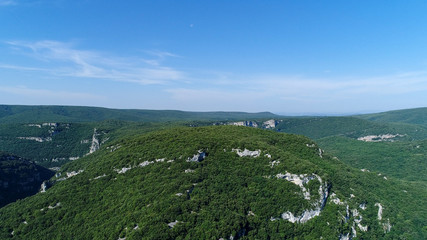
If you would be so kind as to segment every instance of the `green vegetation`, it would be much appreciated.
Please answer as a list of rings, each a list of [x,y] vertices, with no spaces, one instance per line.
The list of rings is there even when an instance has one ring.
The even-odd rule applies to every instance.
[[[276,117],[278,116],[268,112],[258,113],[230,112],[189,112],[169,110],[126,110],[102,108],[98,107],[63,106],[31,106],[9,105],[0,105],[0,123],[30,123],[53,122],[63,122],[67,123],[80,122],[97,122],[107,120],[116,120],[140,122],[156,122],[179,121],[208,120],[242,120],[251,118],[255,119]]]
[[[363,172],[352,168],[326,154],[320,156],[318,147],[306,137],[244,127],[221,126],[217,127],[176,128],[148,133],[110,142],[93,154],[67,164],[63,167],[55,185],[46,191],[9,205],[0,209],[0,239],[116,239],[125,237],[129,239],[215,239],[233,237],[244,239],[337,239],[342,234],[352,234],[352,226],[358,231],[354,239],[425,239],[426,214],[425,205],[426,190],[416,185],[403,185],[393,179],[386,180],[374,173]],[[321,185],[328,193],[327,201],[319,216],[310,219],[304,223],[293,223],[279,217],[288,211],[297,216],[316,206]],[[276,177],[279,173],[305,174],[314,178],[304,185],[311,196],[310,200],[304,199],[303,190],[296,184]],[[239,156],[234,149],[260,150],[258,157]],[[206,153],[205,158],[198,162],[187,161],[199,152]],[[363,216],[361,224],[368,227],[368,232],[361,231],[354,221]],[[378,208],[375,203],[380,203],[383,208],[382,220],[377,220]],[[342,200],[342,205],[333,203],[332,192]],[[391,227],[390,232],[383,230],[389,220]],[[366,204],[366,210],[359,208],[362,203]],[[323,182],[318,181],[315,176],[319,176]],[[346,213],[347,204],[351,211]]]
[[[392,134],[401,134],[405,136],[400,138],[400,140],[419,140],[427,138],[427,128],[419,125],[400,123],[390,123],[374,122],[354,117],[304,117],[300,118],[283,118],[276,127],[276,131],[299,134],[307,136],[313,139],[318,139],[331,136],[343,136],[358,139],[356,138],[369,135]]]
[[[427,108],[418,108],[414,109],[409,109],[392,111],[380,113],[371,114],[359,115],[357,117],[373,121],[380,122],[392,122],[401,123],[416,124],[421,125],[425,127],[427,127]]]
[[[0,124],[0,151],[10,152],[26,158],[31,159],[40,165],[51,168],[54,167],[59,167],[68,162],[84,156],[89,153],[95,137],[97,143],[101,146],[107,142],[125,136],[129,136],[159,129],[178,125],[180,123],[144,123],[128,122],[113,120],[108,121],[85,123],[42,123],[20,124]]]
[[[427,183],[427,164],[426,160],[427,152],[427,141],[414,141],[408,142],[404,141],[392,142],[366,142],[344,137],[329,137],[317,140],[318,144],[329,153],[337,157],[341,160],[359,169],[366,169],[371,171],[375,171],[386,176],[392,176],[396,178],[412,181],[422,181]]]
[[[0,105],[0,150],[14,154],[1,154],[0,169],[1,206],[19,199],[23,199],[0,208],[0,239],[116,239],[125,237],[129,239],[228,239],[232,236],[241,239],[337,239],[347,235],[353,239],[427,239],[426,201],[427,197],[427,149],[427,132],[425,108],[349,117],[279,117],[269,113],[254,114],[217,112],[201,113],[174,111],[124,110],[84,107],[38,106],[10,106]],[[299,217],[312,210],[320,209],[319,192],[321,188],[328,191],[328,198],[319,215],[303,223],[294,222],[280,218],[284,213]],[[303,188],[294,183],[277,177],[285,174],[301,174],[307,178]],[[59,173],[49,181],[53,186],[44,193],[37,193],[43,180],[50,178],[54,173],[35,164],[55,169]],[[236,149],[261,150],[259,157],[239,157]],[[207,157],[200,162],[187,162],[200,150]],[[247,127],[215,126],[241,123],[271,130],[264,130]],[[101,147],[98,151],[88,154],[95,142]],[[379,204],[383,209],[382,220],[378,219]],[[314,139],[315,143],[305,137],[280,132],[304,135]],[[274,128],[264,122],[273,118]],[[15,155],[34,161],[23,160]],[[308,192],[311,198],[304,197]]]

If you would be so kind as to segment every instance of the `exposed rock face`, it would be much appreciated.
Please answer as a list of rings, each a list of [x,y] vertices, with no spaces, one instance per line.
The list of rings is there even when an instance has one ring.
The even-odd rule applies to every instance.
[[[343,202],[337,197],[335,193],[332,193],[330,196],[331,201],[336,204],[339,205],[344,205],[344,202]]]
[[[41,185],[40,191],[41,193],[45,193],[47,189],[47,183],[45,180]]]
[[[382,220],[382,216],[383,208],[381,204],[379,203],[375,203],[375,207],[376,205],[379,209],[378,210],[378,215],[377,213],[378,217],[378,220]]]
[[[252,121],[242,121],[240,122],[234,122],[228,124],[230,125],[241,126],[256,127],[254,128],[258,127],[258,124],[256,122]]]
[[[273,161],[270,163],[271,165],[270,164],[271,168],[272,168],[280,164],[280,161],[278,160],[274,160],[276,161]]]
[[[315,179],[317,175],[307,176],[307,174],[302,174],[298,175],[296,174],[292,174],[287,172],[284,174],[278,173],[275,178],[284,179],[297,185],[300,187],[303,193],[305,199],[310,200],[310,195],[309,191],[303,186],[306,184],[311,180]],[[320,179],[319,181],[321,182],[320,176],[318,179]]]
[[[368,142],[373,142],[390,141],[395,141],[393,140],[397,137],[403,137],[406,135],[396,134],[385,134],[383,135],[370,135],[362,137],[360,137],[356,140]]]
[[[176,221],[168,223],[168,225],[171,229],[172,228],[177,224],[180,222],[176,220]]]
[[[254,157],[259,157],[261,153],[261,150],[259,150],[251,151],[245,148],[243,151],[239,149],[232,149],[232,151],[237,153],[240,157],[247,157],[245,156]]]
[[[123,174],[132,169],[132,167],[124,167],[121,169],[115,169],[115,171],[119,174]]]
[[[41,137],[16,137],[19,139],[27,140],[31,140],[39,142],[47,142],[52,141],[52,138],[50,137],[43,138]]]
[[[56,128],[60,125],[57,123],[44,123],[40,124],[29,124],[26,126],[33,127],[41,128],[44,127],[49,127],[48,134],[50,135],[47,137],[35,137],[31,136],[27,137],[17,137],[18,139],[25,140],[29,140],[38,142],[42,143],[43,142],[48,142],[52,141],[52,137],[57,133],[57,129]]]
[[[289,211],[281,214],[281,218],[289,221],[293,223],[304,223],[308,221],[316,216],[319,216],[325,205],[329,194],[329,188],[326,183],[324,185],[321,178],[315,174],[309,176],[306,174],[301,174],[299,175],[286,172],[286,174],[277,174],[276,177],[282,179],[289,181],[299,186],[302,190],[305,199],[310,200],[310,194],[308,190],[303,186],[311,180],[316,179],[320,182],[320,186],[318,191],[319,195],[319,200],[314,204],[314,208],[305,210],[300,216],[296,216]],[[278,219],[271,217],[272,222]]]
[[[200,162],[204,160],[206,158],[207,154],[207,153],[201,150],[199,150],[197,154],[193,155],[194,156],[190,158],[190,156],[187,160],[187,162]]]
[[[392,226],[391,225],[389,219],[387,219],[387,222],[383,223],[382,224],[384,232],[385,233],[391,232],[390,231]]]
[[[379,224],[381,224],[383,228],[384,232],[385,233],[386,233],[390,232],[392,225],[391,227],[390,221],[388,218],[386,222],[381,220],[383,219],[383,206],[379,203],[375,203],[375,207],[376,205],[378,208],[378,218]]]
[[[83,170],[77,170],[79,171],[66,172],[66,175],[68,176],[58,179],[56,180],[58,181],[62,181],[77,175],[85,171]],[[56,177],[57,175],[58,177],[61,176],[61,173],[57,173]]]
[[[350,240],[351,238],[350,237],[350,233],[346,233],[348,234],[341,234],[339,240]]]
[[[98,135],[96,131],[96,128],[94,128],[94,132],[92,138],[91,146],[90,147],[89,154],[93,153],[99,149],[100,148],[100,144],[98,138],[97,140],[97,135]]]
[[[150,164],[155,163],[152,161],[145,161],[141,163],[137,166],[142,167],[144,167],[149,165]]]
[[[363,219],[362,215],[359,213],[357,209],[353,209],[352,212],[352,214],[354,218],[354,224],[357,224],[358,228],[362,231],[366,232],[368,230],[368,226],[363,226],[361,223],[361,222]],[[356,235],[356,232],[355,229],[353,235]]]
[[[339,214],[341,215],[342,220],[351,225],[351,221],[352,223],[351,232],[347,233],[341,233],[340,238],[340,239],[344,237],[345,240],[346,238],[351,239],[357,237],[357,227],[360,231],[367,232],[368,230],[368,225],[362,225],[363,217],[361,213],[358,209],[360,209],[363,211],[367,209],[367,205],[366,203],[362,203],[358,205],[357,204],[355,209],[350,210],[350,207],[347,201],[342,201],[337,197],[335,193],[331,193],[330,197],[332,202],[338,205],[346,205],[345,212],[345,217],[339,210]],[[350,199],[356,197],[352,194],[350,194]],[[377,206],[381,205],[377,203],[376,206]]]
[[[263,127],[267,129],[274,128],[276,127],[277,123],[277,121],[273,119],[263,122]]]
[[[105,174],[98,176],[92,179],[95,180],[108,176]]]
[[[120,146],[122,145],[116,144],[118,145],[108,146],[107,149],[110,149],[110,152],[113,152],[122,147]]]

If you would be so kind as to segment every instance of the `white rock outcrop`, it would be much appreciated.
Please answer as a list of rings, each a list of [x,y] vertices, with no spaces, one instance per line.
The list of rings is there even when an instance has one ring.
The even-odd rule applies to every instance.
[[[335,193],[331,193],[330,198],[332,202],[338,205],[344,205],[344,202],[343,202],[339,199]]]
[[[240,126],[255,127],[255,128],[259,126],[258,125],[256,122],[252,121],[241,121],[239,122],[235,122],[229,123],[229,125]]]
[[[108,176],[105,174],[98,176],[92,179],[95,180]]]
[[[387,233],[391,231],[391,227],[392,227],[388,218],[387,221],[388,222],[382,223],[382,228],[383,226],[384,233]]]
[[[132,169],[132,167],[124,167],[120,169],[115,169],[115,171],[119,174],[123,174]]]
[[[384,134],[382,135],[370,135],[362,137],[360,137],[356,140],[368,142],[373,142],[390,141],[394,141],[394,138],[399,137],[403,137],[406,135],[396,134]]]
[[[58,179],[56,180],[58,181],[62,181],[77,175],[85,171],[83,170],[80,170],[76,171],[66,172],[66,175],[68,176]],[[61,173],[57,173],[57,176],[61,176]]]
[[[252,151],[245,148],[243,151],[240,149],[232,149],[232,151],[238,153],[236,154],[240,156],[241,157],[247,157],[245,156],[252,157],[259,157],[261,153],[261,150],[256,150]]]
[[[83,172],[85,170],[79,170],[77,171],[67,172],[66,175],[67,173],[67,178],[69,178],[77,175]]]
[[[267,129],[275,128],[277,124],[277,121],[273,119],[263,122],[263,127]]]
[[[295,216],[292,212],[288,211],[281,214],[281,218],[289,221],[293,223],[304,223],[308,221],[316,216],[319,216],[325,205],[329,194],[329,190],[327,184],[322,182],[322,179],[318,175],[314,174],[310,175],[304,174],[296,175],[298,174],[292,174],[287,172],[284,174],[278,173],[275,178],[284,179],[298,185],[301,189],[306,200],[310,200],[310,195],[309,191],[305,188],[304,184],[307,184],[310,180],[316,179],[320,182],[320,186],[318,190],[319,196],[319,200],[314,203],[313,206],[315,208],[305,210],[301,215]],[[270,220],[274,221],[278,219],[271,217]]]
[[[58,203],[57,203],[53,206],[49,205],[48,208],[49,209],[54,209],[62,205],[61,204],[59,201]]]
[[[350,240],[351,239],[350,234],[351,233],[346,233],[348,234],[341,234],[339,240]]]
[[[41,143],[44,142],[48,142],[52,141],[52,138],[50,137],[42,138],[44,137],[16,137],[19,139],[25,140],[29,140],[36,141]]]
[[[112,152],[113,152],[122,147],[120,146],[122,145],[116,144],[118,145],[109,146],[105,149],[109,149],[111,153]]]
[[[98,139],[97,138],[98,135],[96,131],[96,128],[94,128],[94,132],[92,138],[91,146],[90,147],[89,154],[93,153],[99,149],[100,148],[100,144]]]
[[[174,220],[176,221],[168,223],[168,225],[171,229],[172,228],[181,221]]]
[[[284,179],[297,185],[300,187],[306,200],[310,200],[310,192],[306,189],[304,185],[308,183],[309,181],[317,178],[319,181],[320,182],[321,182],[321,178],[314,174],[312,175],[302,174],[298,175],[296,174],[292,174],[288,172],[287,172],[284,174],[280,173],[276,175],[276,178],[283,179]]]
[[[45,180],[41,185],[40,191],[41,193],[45,193],[47,188],[47,185]]]
[[[383,206],[379,203],[375,203],[375,207],[376,205],[379,209],[378,210],[377,216],[378,214],[378,220],[382,220]]]
[[[279,160],[275,160],[270,163],[270,167],[273,168],[275,166],[279,165],[280,163],[280,161]]]
[[[144,167],[154,163],[153,161],[145,161],[141,163],[137,166],[141,167]]]
[[[200,162],[204,160],[206,158],[207,154],[207,153],[201,150],[198,150],[198,153],[194,155],[192,156],[194,157],[188,157],[187,162]]]

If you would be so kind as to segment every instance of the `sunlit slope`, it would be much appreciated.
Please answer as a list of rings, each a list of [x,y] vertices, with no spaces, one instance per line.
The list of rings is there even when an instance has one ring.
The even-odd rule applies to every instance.
[[[351,236],[355,239],[391,239],[400,237],[410,239],[422,239],[425,235],[425,210],[416,206],[425,206],[425,190],[411,185],[403,186],[392,178],[386,180],[381,176],[351,168],[321,151],[315,143],[305,137],[245,127],[222,126],[223,127],[175,128],[158,132],[154,132],[106,144],[95,153],[67,164],[53,180],[54,186],[47,191],[0,209],[0,238],[37,239],[132,239],[227,239],[231,237],[243,239],[282,239],[286,238],[315,239],[337,239],[343,236]]]
[[[307,136],[313,139],[318,139],[331,136],[343,136],[356,139],[362,137],[373,135],[382,135],[386,134],[399,135],[397,140],[419,140],[427,138],[427,130],[424,126],[404,123],[384,122],[378,122],[362,119],[355,117],[296,117],[294,118],[283,118],[277,125],[275,129],[282,132],[299,134]]]
[[[366,142],[344,137],[329,137],[317,140],[317,141],[322,148],[338,157],[341,160],[357,168],[373,171],[386,176],[393,176],[397,178],[415,181],[422,181],[427,182],[427,163],[426,159],[427,153],[427,141],[414,141],[408,142],[404,141],[396,142]]]
[[[360,115],[356,116],[360,118],[378,122],[390,122],[403,123],[423,125],[423,126],[427,127],[427,108],[417,108],[413,109],[408,109],[391,111],[379,113]]]

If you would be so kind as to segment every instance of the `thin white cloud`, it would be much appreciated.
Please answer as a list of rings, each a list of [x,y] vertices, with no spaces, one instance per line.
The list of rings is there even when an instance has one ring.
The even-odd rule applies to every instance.
[[[55,91],[44,89],[36,89],[28,88],[24,86],[0,86],[0,92],[7,93],[15,95],[23,96],[27,98],[32,98],[55,99],[56,101],[67,100],[73,100],[77,99],[82,100],[100,100],[104,99],[104,97],[97,95],[76,92],[60,91]]]
[[[5,64],[0,64],[0,68],[5,69],[17,70],[22,71],[41,71],[50,72],[50,70],[49,69],[33,67],[26,67],[13,65]]]
[[[360,78],[323,79],[307,78],[299,76],[295,77],[283,76],[264,76],[245,79],[245,81],[238,81],[233,83],[238,83],[238,88],[250,89],[284,97],[300,97],[318,98],[345,97],[354,97],[366,95],[385,95],[408,94],[414,92],[418,92],[427,90],[427,72],[407,72],[387,76]]]
[[[161,59],[162,60],[166,58],[167,57],[181,57],[177,55],[166,51],[154,50],[150,50],[148,51],[144,51],[149,54],[157,57]]]
[[[302,109],[309,109],[303,111],[319,112],[332,111],[345,112],[363,110],[372,107],[385,109],[398,100],[409,107],[419,105],[419,101],[414,101],[413,95],[427,91],[427,72],[412,72],[400,73],[388,76],[361,78],[321,79],[313,79],[300,76],[263,76],[243,78],[220,77],[218,81],[212,78],[208,82],[200,83],[190,86],[166,90],[174,104],[180,104],[181,108],[187,109],[210,110],[232,110],[263,111],[267,110],[279,112],[289,110],[293,112],[298,112]],[[359,109],[352,109],[359,104]]]
[[[40,64],[49,65],[53,74],[60,76],[83,78],[105,79],[117,81],[138,83],[143,85],[154,84],[165,84],[169,82],[185,79],[185,74],[175,69],[161,65],[161,62],[164,58],[174,56],[173,54],[165,52],[154,52],[158,58],[149,60],[141,58],[129,57],[121,57],[111,56],[94,51],[82,50],[73,48],[72,44],[55,41],[21,42],[22,41],[9,41],[7,44],[38,60]],[[38,69],[38,67],[28,66],[15,66],[11,64],[1,65],[0,68],[19,69],[23,70],[28,69]]]

